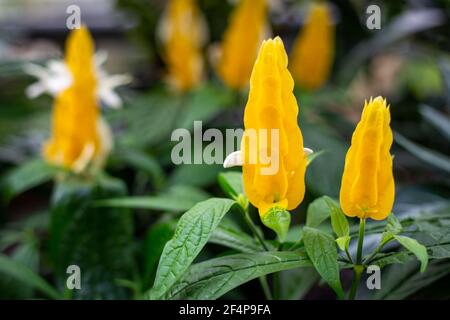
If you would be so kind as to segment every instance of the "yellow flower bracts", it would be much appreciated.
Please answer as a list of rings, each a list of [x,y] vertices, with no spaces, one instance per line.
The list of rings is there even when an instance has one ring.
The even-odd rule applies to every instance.
[[[196,0],[171,0],[168,5],[166,12],[162,20],[159,33],[163,47],[163,57],[166,63],[168,72],[167,80],[170,86],[177,91],[187,91],[199,85],[202,80],[204,71],[204,63],[202,49],[206,36],[206,27],[200,12],[197,6]]]
[[[333,24],[330,9],[326,3],[314,3],[310,8],[306,23],[294,43],[291,58],[291,64],[290,69],[297,85],[301,88],[308,90],[315,90],[320,88],[328,79],[334,57],[335,28]]]
[[[385,99],[378,97],[365,104],[361,119],[353,133],[351,145],[346,157],[340,192],[340,203],[345,214],[350,217],[369,218],[377,220],[385,219],[392,210],[395,195],[392,162],[392,158],[389,150],[393,141],[393,136],[390,127],[390,111]]]
[[[217,68],[217,72],[226,85],[234,89],[240,89],[247,86],[258,51],[259,46],[263,38],[267,25],[266,17],[267,13],[267,9],[266,0],[240,0],[238,5],[232,14],[229,26],[225,33],[220,50],[220,59]]]
[[[72,82],[70,86],[55,97],[55,103],[53,111],[52,128],[52,137],[44,146],[44,157],[49,162],[79,171],[83,170],[89,162],[101,155],[103,149],[100,132],[101,128],[98,103],[96,93],[97,80],[95,75],[94,54],[94,45],[88,30],[84,27],[72,32],[68,38],[66,45],[66,53],[65,62],[71,74]]]
[[[278,207],[289,210],[295,209],[303,199],[305,190],[304,178],[306,167],[306,157],[303,150],[303,138],[297,123],[298,109],[297,101],[293,93],[294,82],[287,68],[288,60],[282,40],[278,37],[263,42],[251,76],[249,98],[245,110],[244,120],[245,130],[241,150],[243,154],[243,179],[245,191],[250,202],[258,209],[262,219],[272,207]],[[273,161],[278,161],[279,166],[276,170],[268,174],[263,172],[273,165]],[[249,131],[257,132],[257,143],[252,145]],[[270,132],[275,129],[279,134],[279,142],[272,140]],[[271,154],[272,164],[267,164],[263,158],[264,153]],[[256,157],[256,162],[252,162],[252,156]],[[267,141],[261,138],[267,135]],[[268,133],[264,134],[265,129]]]

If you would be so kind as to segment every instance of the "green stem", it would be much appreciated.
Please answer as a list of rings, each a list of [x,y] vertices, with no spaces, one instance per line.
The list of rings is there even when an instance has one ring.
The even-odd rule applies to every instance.
[[[364,260],[364,265],[365,265],[369,264],[376,255],[376,254],[380,253],[380,252],[385,245],[394,239],[395,238],[391,238],[384,242],[379,244],[377,248],[371,253],[371,255]]]
[[[242,208],[244,212],[244,217],[247,224],[251,230],[254,235],[258,240],[266,251],[269,251],[269,249],[266,245],[263,239],[259,233],[249,214],[248,208],[244,209],[245,208]],[[260,279],[259,280],[265,296],[267,300],[273,300],[273,298],[267,280],[266,276],[262,276],[258,278]]]
[[[263,277],[259,277],[259,280],[264,293],[266,299],[269,300],[273,300],[273,298],[268,284],[266,276],[261,276]]]
[[[346,255],[349,260],[350,263],[353,263],[353,260],[349,252],[348,248],[346,248],[345,251]]]
[[[263,239],[259,233],[249,214],[248,210],[244,210],[244,214],[245,220],[252,232],[261,244],[266,251],[270,251]]]
[[[356,264],[359,265],[361,264],[362,260],[362,251],[364,239],[365,227],[365,218],[361,218],[360,220],[359,233],[358,245],[357,249],[357,253]]]
[[[354,300],[361,277],[361,275],[364,269],[364,267],[362,264],[362,252],[364,239],[365,227],[365,218],[360,218],[359,234],[357,250],[356,264],[354,266],[354,274],[355,274],[352,285],[349,295],[349,300]]]
[[[360,265],[355,265],[354,267],[354,271],[355,275],[353,280],[351,289],[349,295],[349,300],[354,300],[356,295],[357,289],[358,288],[361,277],[362,272],[364,269],[364,267]]]

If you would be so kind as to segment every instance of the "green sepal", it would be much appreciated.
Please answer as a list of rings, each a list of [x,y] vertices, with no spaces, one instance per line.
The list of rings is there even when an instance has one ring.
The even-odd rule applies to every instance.
[[[282,208],[277,206],[273,206],[261,219],[265,226],[273,230],[277,235],[280,242],[283,243],[285,239],[288,232],[291,220],[291,216],[289,212]]]

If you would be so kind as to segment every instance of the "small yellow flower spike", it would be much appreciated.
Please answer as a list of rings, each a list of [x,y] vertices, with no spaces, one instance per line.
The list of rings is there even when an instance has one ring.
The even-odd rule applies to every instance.
[[[71,85],[56,96],[53,112],[52,127],[52,137],[44,146],[43,155],[48,162],[68,168],[78,172],[84,170],[86,166],[94,160],[103,159],[110,143],[103,139],[103,134],[106,130],[105,124],[101,123],[96,92],[97,83],[95,74],[94,53],[94,44],[89,32],[84,26],[71,32],[66,43],[66,53],[65,62],[71,74],[72,80]]]
[[[238,5],[232,14],[228,28],[225,33],[220,50],[220,58],[217,68],[217,72],[226,85],[234,89],[238,89],[245,88],[248,84],[250,78],[253,65],[257,55],[259,46],[264,36],[267,25],[266,17],[267,11],[266,0],[240,0]]]
[[[291,65],[290,69],[298,87],[308,90],[315,90],[320,88],[327,81],[334,58],[334,43],[335,31],[330,10],[326,3],[316,3],[311,6],[306,23],[294,43],[291,58]]]
[[[288,58],[282,40],[277,38],[264,41],[261,47],[251,75],[249,96],[244,115],[245,132],[242,140],[243,178],[245,192],[250,202],[259,209],[259,213],[264,223],[266,215],[271,209],[292,210],[298,206],[303,199],[305,191],[304,177],[306,168],[307,158],[303,149],[303,138],[297,121],[298,107],[296,99],[293,94],[294,82],[287,68]],[[273,139],[271,132],[278,132],[278,140]],[[264,154],[268,154],[272,161],[266,161]],[[267,170],[274,168],[274,163],[278,164],[275,170]],[[256,139],[251,139],[253,133],[257,133],[253,135]]]
[[[204,71],[204,63],[202,53],[202,47],[205,41],[206,35],[206,28],[203,18],[195,0],[171,0],[168,5],[166,12],[161,22],[159,32],[159,36],[163,46],[163,57],[166,63],[168,71],[168,75],[167,79],[170,86],[178,91],[187,91],[199,85],[202,80]]]
[[[346,157],[340,192],[340,204],[345,214],[350,217],[369,218],[376,220],[385,219],[391,212],[393,205],[395,193],[391,154],[389,150],[393,141],[393,136],[390,127],[390,111],[385,99],[378,97],[365,103],[365,106],[361,118],[353,134],[351,146],[348,151]]]

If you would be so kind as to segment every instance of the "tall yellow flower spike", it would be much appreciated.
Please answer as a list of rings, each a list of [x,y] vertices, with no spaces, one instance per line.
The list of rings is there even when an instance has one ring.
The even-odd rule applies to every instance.
[[[206,27],[195,0],[171,0],[168,5],[167,9],[160,26],[159,35],[163,44],[164,56],[168,71],[168,82],[176,91],[186,91],[198,86],[203,77],[204,69],[204,63],[202,53],[202,48],[206,35]]]
[[[245,109],[244,120],[245,130],[242,142],[243,178],[245,192],[250,202],[259,209],[260,218],[265,222],[267,213],[274,208],[293,210],[303,201],[305,190],[304,178],[307,160],[303,148],[303,138],[297,122],[298,108],[296,99],[293,94],[294,82],[287,68],[288,58],[282,40],[277,38],[264,41],[261,47],[251,75],[249,98]],[[272,159],[278,159],[278,169],[266,175],[263,170],[271,166],[262,158],[264,153],[269,154]],[[270,133],[273,129],[277,130],[279,138],[278,142],[272,140]],[[256,132],[256,143],[252,143],[250,132]],[[256,161],[252,161],[252,156],[256,155]],[[262,140],[263,136],[267,136],[267,141]]]
[[[365,106],[361,118],[353,134],[351,146],[346,155],[344,171],[341,184],[340,197],[341,208],[348,217],[370,218],[377,220],[385,219],[390,213],[393,206],[395,193],[391,154],[389,150],[393,141],[393,136],[390,127],[390,111],[385,99],[378,97],[365,103]]]
[[[52,138],[44,145],[43,153],[46,160],[51,163],[69,168],[75,171],[81,171],[93,160],[101,157],[106,146],[102,144],[101,130],[103,126],[100,122],[98,104],[96,94],[96,86],[95,67],[93,59],[94,47],[92,39],[85,26],[71,32],[66,43],[66,51],[65,62],[72,76],[72,84],[56,96],[53,112],[52,127]]]
[[[290,69],[295,80],[298,86],[307,90],[315,90],[320,88],[327,81],[332,65],[334,57],[334,43],[335,31],[330,10],[326,3],[316,3],[311,6],[306,23],[294,43],[291,58],[291,65]]]
[[[217,68],[218,73],[226,85],[234,89],[240,89],[247,86],[258,51],[259,46],[263,38],[267,24],[266,19],[267,9],[266,0],[241,0],[232,14],[228,28],[225,33],[220,50],[220,58]]]

